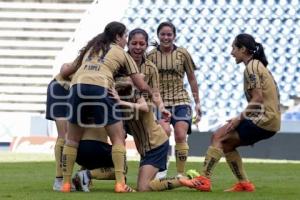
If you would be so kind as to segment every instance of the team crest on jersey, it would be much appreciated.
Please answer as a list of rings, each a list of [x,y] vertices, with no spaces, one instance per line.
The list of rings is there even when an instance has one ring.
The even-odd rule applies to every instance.
[[[179,66],[182,65],[182,61],[180,60],[175,60],[175,64],[177,68],[181,67]]]
[[[175,60],[175,64],[178,65],[180,65],[181,64],[181,60]]]
[[[249,77],[250,82],[256,82],[256,75],[254,74],[250,74]]]

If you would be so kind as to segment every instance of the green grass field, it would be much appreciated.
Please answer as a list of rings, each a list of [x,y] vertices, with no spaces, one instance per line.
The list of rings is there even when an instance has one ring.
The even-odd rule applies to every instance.
[[[228,167],[225,163],[220,163],[216,169],[213,178],[213,192],[206,193],[186,188],[178,188],[170,191],[122,194],[117,194],[113,192],[114,181],[94,181],[92,189],[90,193],[76,192],[66,194],[52,191],[52,187],[54,171],[55,166],[54,162],[2,162],[0,165],[1,178],[0,176],[0,200],[65,200],[69,199],[76,200],[80,200],[84,199],[93,200],[107,199],[112,200],[118,199],[127,200],[153,200],[157,199],[180,200],[188,200],[193,199],[202,200],[214,200],[218,199],[227,200],[276,200],[274,199],[296,200],[300,199],[300,164],[246,163],[245,166],[251,181],[255,183],[257,190],[253,193],[224,193],[223,190],[231,186],[235,181]],[[137,172],[138,162],[131,161],[129,164],[128,183],[132,186],[136,185]],[[188,163],[187,169],[193,168],[198,169],[199,163]],[[175,175],[173,161],[170,166],[169,174]]]

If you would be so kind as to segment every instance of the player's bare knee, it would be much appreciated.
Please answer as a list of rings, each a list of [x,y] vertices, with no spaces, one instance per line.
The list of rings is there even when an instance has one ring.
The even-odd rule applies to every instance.
[[[232,143],[230,139],[223,139],[221,142],[223,152],[225,153],[233,151],[235,149],[235,145]]]
[[[184,136],[175,136],[175,142],[178,143],[182,143],[186,142],[186,137]]]

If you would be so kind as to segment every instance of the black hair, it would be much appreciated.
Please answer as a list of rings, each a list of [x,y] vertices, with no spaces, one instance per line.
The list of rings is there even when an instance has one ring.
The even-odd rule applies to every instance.
[[[257,43],[252,35],[244,33],[237,35],[234,42],[234,45],[239,48],[245,47],[252,56],[253,54],[253,59],[256,59],[262,62],[265,67],[267,67],[268,63],[264,51],[264,49],[261,43]]]
[[[161,29],[166,26],[170,27],[172,30],[174,35],[176,36],[176,27],[170,22],[163,22],[161,23],[160,23],[157,29],[157,35],[158,35]]]
[[[88,42],[86,46],[83,47],[80,51],[80,53],[77,59],[76,67],[79,67],[82,63],[82,61],[86,53],[91,49],[89,56],[91,56],[95,54],[98,54],[101,49],[103,51],[103,55],[105,55],[109,49],[109,45],[115,41],[117,37],[118,36],[122,36],[125,34],[126,30],[126,26],[120,22],[116,22],[114,21],[106,25],[104,31],[96,36]]]
[[[116,86],[116,90],[121,99],[126,99],[127,96],[127,98],[132,97],[133,87],[132,85],[126,85],[117,87]]]
[[[145,37],[145,41],[146,41],[148,47],[148,41],[149,37],[147,33],[144,29],[139,28],[135,28],[137,29],[133,29],[132,32],[131,30],[128,36],[128,43],[132,40],[133,36],[137,34],[141,34]]]
[[[170,22],[164,22],[160,23],[157,29],[157,36],[158,36],[161,29],[166,26],[171,28],[174,35],[176,36],[176,27]],[[151,42],[150,45],[156,47],[160,46],[159,45],[159,43],[155,40]]]

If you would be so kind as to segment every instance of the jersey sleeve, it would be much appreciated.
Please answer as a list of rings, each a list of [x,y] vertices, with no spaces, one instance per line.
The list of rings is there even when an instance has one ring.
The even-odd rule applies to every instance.
[[[196,67],[193,60],[191,56],[187,50],[185,50],[183,51],[185,59],[184,64],[185,71],[188,72],[186,73],[193,72],[196,68]]]
[[[158,71],[156,67],[156,65],[155,67],[153,63],[151,78],[150,76],[150,81],[152,88],[158,88],[159,90],[159,76]]]
[[[261,83],[261,70],[258,70],[262,67],[265,67],[258,61],[251,61],[246,67],[245,73],[244,73],[246,85],[246,89],[249,90],[257,88],[258,89],[262,88]]]
[[[138,67],[137,66],[134,60],[133,59],[128,53],[124,52],[125,57],[125,61],[124,62],[127,73],[129,75],[137,73],[139,73]]]

